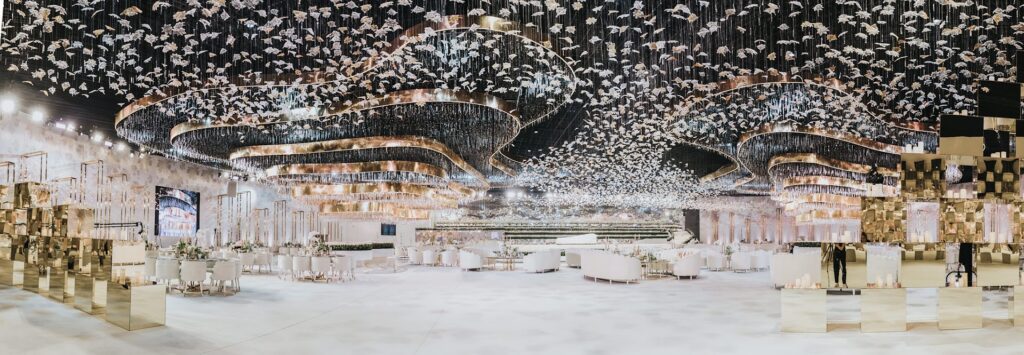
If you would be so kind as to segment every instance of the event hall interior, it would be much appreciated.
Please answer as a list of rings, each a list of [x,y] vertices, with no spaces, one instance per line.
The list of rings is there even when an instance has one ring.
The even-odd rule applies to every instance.
[[[1019,354],[1024,350],[1024,278],[1021,273],[1024,135],[1024,4],[1010,0],[0,0],[0,350],[12,354],[264,353],[359,354],[723,354],[780,353]]]

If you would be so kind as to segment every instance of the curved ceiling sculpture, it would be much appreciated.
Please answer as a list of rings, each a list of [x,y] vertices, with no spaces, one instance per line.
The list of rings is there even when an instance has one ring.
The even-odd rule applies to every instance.
[[[300,90],[293,84],[217,87],[142,98],[118,113],[115,126],[119,134],[135,143],[187,159],[253,174],[258,178],[292,187],[291,197],[317,205],[322,214],[349,216],[420,218],[428,215],[417,210],[457,208],[458,202],[475,196],[475,192],[516,173],[501,152],[523,129],[542,120],[563,106],[574,92],[576,78],[567,63],[542,44],[548,40],[540,34],[496,17],[449,16],[429,28],[420,24],[403,31],[392,44],[391,50],[367,61],[359,73],[341,77],[304,74]],[[495,54],[507,53],[509,61],[464,61],[474,48],[486,47]],[[240,102],[229,107],[209,105],[227,94]],[[372,90],[371,82],[383,82],[394,91]],[[385,73],[409,73],[391,84]],[[322,95],[340,96],[326,107]],[[440,82],[432,78],[443,72]],[[279,76],[276,81],[290,81]]]
[[[859,192],[839,181],[860,181],[869,162],[878,162],[886,172],[903,146],[912,143],[931,151],[937,115],[974,110],[977,79],[1008,81],[1017,70],[1013,58],[1024,37],[1019,4],[1013,0],[949,1],[833,0],[788,1],[762,0],[608,2],[575,0],[534,2],[508,0],[295,2],[239,1],[133,3],[93,1],[16,2],[5,15],[6,35],[0,42],[0,63],[49,94],[116,95],[132,102],[118,118],[118,134],[164,154],[221,168],[244,170],[264,180],[287,185],[387,184],[423,185],[446,197],[497,183],[536,187],[569,205],[675,208],[694,206],[699,198],[722,193],[770,195],[782,203],[847,205],[845,197]],[[379,205],[348,206],[332,211],[396,211]],[[365,145],[361,140],[391,136],[396,145]],[[393,192],[404,201],[422,199],[423,193]],[[364,203],[379,203],[381,192],[363,192]],[[671,155],[703,156],[700,167]],[[297,149],[304,154],[252,154],[253,149],[280,153]],[[783,184],[802,179],[821,183]]]

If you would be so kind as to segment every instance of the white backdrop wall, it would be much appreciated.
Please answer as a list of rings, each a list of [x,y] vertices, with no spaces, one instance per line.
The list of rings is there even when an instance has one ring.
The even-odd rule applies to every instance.
[[[31,123],[26,115],[9,115],[0,122],[0,161],[16,161],[18,155],[38,151],[48,152],[49,179],[80,176],[80,163],[92,160],[103,160],[106,174],[126,173],[132,185],[144,185],[143,192],[155,195],[155,186],[163,186],[199,192],[201,196],[200,217],[200,228],[213,230],[216,226],[217,196],[226,193],[229,180],[219,176],[219,171],[198,165],[152,156],[143,158],[131,157],[128,151],[119,151],[106,148],[85,136],[59,130],[41,124]],[[251,191],[253,208],[272,208],[273,201],[287,198],[268,186],[243,182],[238,184],[238,192]],[[154,217],[151,210],[149,216],[141,221],[145,226],[146,236],[152,236]]]
[[[401,221],[393,222],[383,221],[355,220],[343,220],[341,224],[342,226],[342,242],[347,243],[393,243],[400,246],[415,245],[415,228],[428,228],[432,226],[432,222],[428,221]],[[396,224],[397,236],[381,236],[381,223],[391,223]]]

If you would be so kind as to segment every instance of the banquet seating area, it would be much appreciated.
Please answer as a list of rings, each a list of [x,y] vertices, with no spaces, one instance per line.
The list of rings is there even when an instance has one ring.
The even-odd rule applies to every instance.
[[[1021,0],[598,0],[202,1],[0,0],[0,337],[5,353],[392,354],[784,354],[796,352],[1017,353],[1024,317],[1024,12]]]

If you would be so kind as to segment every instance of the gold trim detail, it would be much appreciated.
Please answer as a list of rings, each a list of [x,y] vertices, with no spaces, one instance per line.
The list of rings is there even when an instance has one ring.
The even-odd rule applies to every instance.
[[[407,208],[397,204],[372,202],[344,202],[340,203],[329,203],[321,204],[319,210],[320,214],[337,216],[390,217],[405,219],[428,219],[430,214],[430,210]]]
[[[856,173],[867,174],[871,167],[863,164],[852,163],[820,156],[815,153],[788,153],[772,157],[769,161],[768,168],[769,174],[774,167],[779,165],[795,163],[800,163],[813,164],[835,169]],[[878,167],[878,173],[884,176],[896,178],[900,175],[898,171],[884,167]]]
[[[347,163],[293,164],[276,165],[266,169],[266,177],[278,177],[290,175],[333,175],[354,174],[370,172],[410,172],[445,179],[449,176],[443,169],[434,165],[419,162],[386,160],[382,161]]]
[[[310,154],[320,153],[383,148],[400,148],[404,147],[421,149],[433,151],[443,155],[461,169],[481,181],[485,187],[490,185],[485,176],[478,171],[443,143],[429,138],[414,136],[377,136],[302,143],[271,145],[249,146],[236,149],[228,156],[230,160],[254,157]]]

